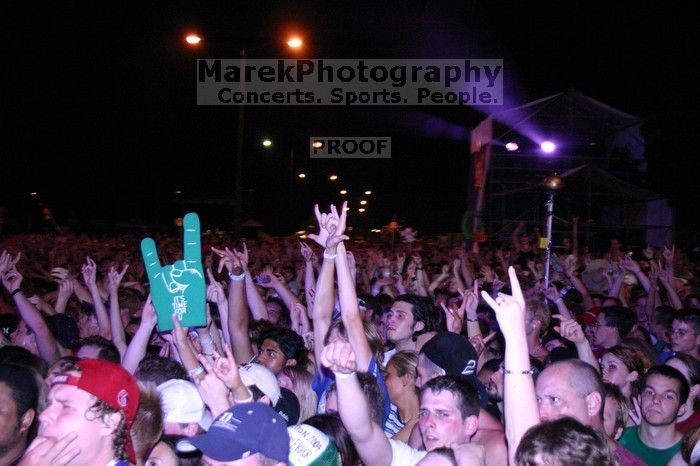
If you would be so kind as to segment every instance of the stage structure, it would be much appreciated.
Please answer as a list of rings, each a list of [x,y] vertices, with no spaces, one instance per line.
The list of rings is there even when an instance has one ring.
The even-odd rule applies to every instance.
[[[579,217],[579,246],[593,252],[605,250],[610,238],[616,237],[629,246],[672,244],[673,238],[673,212],[667,200],[660,195],[640,187],[646,168],[644,156],[645,143],[641,133],[642,120],[570,89],[487,117],[472,132],[469,182],[470,186],[468,231],[484,230],[491,244],[510,244],[510,236],[518,221],[526,221],[529,230],[545,231],[546,206],[548,193],[543,184],[545,179],[557,173],[564,180],[565,188],[558,192],[553,217],[553,240],[555,253],[563,235],[571,235],[571,217]],[[552,141],[554,150],[550,152],[543,151],[545,141]]]

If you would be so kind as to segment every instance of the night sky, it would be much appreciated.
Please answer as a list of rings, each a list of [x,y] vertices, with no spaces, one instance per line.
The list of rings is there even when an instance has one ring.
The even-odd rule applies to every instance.
[[[690,233],[700,225],[695,211],[698,131],[697,54],[697,29],[687,11],[652,8],[648,5],[601,2],[536,2],[469,1],[456,3],[410,2],[36,2],[4,2],[1,8],[4,64],[1,198],[12,228],[26,227],[42,202],[51,208],[58,221],[87,228],[114,223],[172,224],[172,218],[195,208],[206,226],[228,226],[231,221],[237,118],[237,107],[197,107],[195,67],[196,58],[237,58],[239,47],[246,47],[250,58],[292,58],[282,45],[288,31],[300,31],[305,41],[304,58],[503,58],[510,98],[500,110],[572,88],[644,120],[649,170],[641,180],[644,186],[668,196],[676,208],[679,229]],[[386,224],[392,217],[423,232],[457,231],[465,203],[469,129],[484,117],[470,107],[246,107],[243,170],[244,219],[255,218],[264,224],[266,232],[283,233],[304,225],[315,199],[325,204],[339,200],[338,189],[348,188],[356,204],[358,191],[373,190],[367,212],[354,223],[367,228]],[[318,135],[392,136],[392,159],[352,161],[309,160],[307,138]],[[188,30],[202,33],[206,41],[197,50],[186,47],[182,39]],[[304,183],[295,178],[291,199],[289,155],[293,149],[295,172],[303,170],[310,175]],[[264,136],[276,141],[271,150],[259,146]],[[327,178],[332,171],[341,177],[333,185]]]

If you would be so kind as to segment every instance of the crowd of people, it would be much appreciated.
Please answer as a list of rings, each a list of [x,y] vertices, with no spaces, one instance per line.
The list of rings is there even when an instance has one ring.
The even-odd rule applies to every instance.
[[[514,227],[509,244],[469,248],[444,238],[422,238],[395,244],[373,244],[352,240],[345,205],[323,212],[315,206],[318,229],[303,240],[296,237],[233,242],[226,234],[206,234],[201,237],[202,269],[206,275],[206,325],[183,327],[180,313],[165,317],[154,307],[138,236],[96,237],[71,234],[13,235],[0,241],[0,407],[0,466],[67,465],[348,465],[692,465],[700,464],[700,317],[698,266],[693,256],[673,245],[627,247],[614,237],[600,254],[581,250],[576,236],[558,239],[549,272],[534,230],[521,223]],[[171,264],[183,258],[183,236],[154,236],[160,263]]]

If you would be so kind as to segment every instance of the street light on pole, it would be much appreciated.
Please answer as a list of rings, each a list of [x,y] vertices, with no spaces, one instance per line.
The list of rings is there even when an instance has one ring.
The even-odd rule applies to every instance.
[[[240,232],[242,209],[242,185],[243,144],[245,113],[245,100],[238,105],[237,137],[236,146],[236,158],[234,172],[234,178],[235,190],[234,192],[233,235],[236,240],[240,238]],[[200,34],[189,33],[185,38],[185,42],[191,47],[199,46],[204,39]],[[301,50],[303,43],[302,39],[297,36],[288,38],[286,46],[296,51]],[[241,69],[245,69],[247,54],[247,50],[244,46],[239,49],[239,57]],[[245,96],[245,80],[240,80],[240,93]]]

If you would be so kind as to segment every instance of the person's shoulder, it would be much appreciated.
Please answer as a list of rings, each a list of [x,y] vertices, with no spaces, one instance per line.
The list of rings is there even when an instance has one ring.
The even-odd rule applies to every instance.
[[[645,466],[646,462],[621,445],[617,443],[615,449],[615,454],[619,462],[620,466]]]
[[[392,452],[392,457],[391,466],[402,466],[411,464],[415,464],[423,458],[427,453],[427,451],[416,449],[401,441],[389,438],[388,440],[391,446]]]

